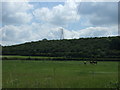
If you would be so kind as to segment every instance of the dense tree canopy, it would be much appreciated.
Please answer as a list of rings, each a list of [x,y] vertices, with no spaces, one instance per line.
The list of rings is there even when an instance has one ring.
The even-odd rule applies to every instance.
[[[63,57],[83,57],[87,58],[102,57],[116,57],[116,58],[120,57],[120,37],[118,36],[116,37],[102,37],[96,38],[98,37],[92,38],[86,38],[74,39],[66,40],[68,39],[60,40],[46,40],[46,39],[41,41],[25,43],[24,44],[8,46],[4,46],[2,50],[2,54],[5,55],[19,55],[36,56],[46,56]]]

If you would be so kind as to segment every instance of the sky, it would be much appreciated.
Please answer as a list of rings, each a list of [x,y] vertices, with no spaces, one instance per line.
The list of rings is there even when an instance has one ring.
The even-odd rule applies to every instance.
[[[41,40],[45,38],[49,40],[55,40],[60,39],[61,35],[61,28],[63,28],[64,32],[64,38],[67,39],[72,39],[76,38],[76,39],[80,38],[93,37],[103,37],[114,36],[118,36],[118,3],[116,2],[76,2],[73,0],[69,0],[71,1],[59,2],[28,2],[30,1],[24,2],[2,2],[2,7],[0,7],[1,14],[2,20],[0,20],[0,34],[2,39],[0,42],[0,44],[5,46],[8,45],[12,45],[19,44],[27,42],[36,41]]]

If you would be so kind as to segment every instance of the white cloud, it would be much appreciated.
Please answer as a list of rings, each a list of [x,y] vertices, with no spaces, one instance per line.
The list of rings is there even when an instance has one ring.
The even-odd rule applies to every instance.
[[[24,24],[30,22],[32,18],[32,15],[29,13],[26,12],[34,7],[27,2],[2,2],[2,21],[3,25],[12,24],[13,25],[14,24],[18,24],[16,25],[20,24]]]
[[[80,35],[80,37],[104,37],[113,36],[117,36],[118,34],[118,30],[117,26],[112,26],[110,27],[90,27],[79,31]]]
[[[44,21],[48,23],[51,23],[57,25],[65,25],[72,22],[76,22],[76,21],[80,20],[80,15],[77,14],[77,6],[78,4],[74,2],[70,1],[71,2],[67,2],[63,5],[59,4],[60,5],[55,6],[51,9],[50,9],[46,7],[36,9],[34,12],[35,17],[40,20]]]
[[[66,36],[63,36],[67,39],[71,39],[78,38],[76,39],[80,38],[85,37],[83,38],[88,37],[103,37],[114,36],[118,36],[118,30],[117,26],[113,26],[109,27],[90,27],[80,30],[76,31],[74,30],[70,31],[68,30],[64,30],[64,35]]]
[[[2,45],[7,45],[18,44],[26,42],[35,41],[41,40],[45,38],[49,40],[54,39],[60,39],[61,34],[60,27],[52,25],[47,25],[35,23],[30,24],[32,25],[23,25],[19,26],[9,25],[3,27],[0,33],[2,33]],[[76,31],[73,30],[71,31],[64,28],[64,37],[65,39],[69,39],[85,37],[100,37],[113,36],[117,36],[118,34],[117,30],[118,32],[117,26],[115,27],[91,27],[84,29]]]
[[[18,44],[26,42],[41,40],[45,38],[50,39],[59,39],[59,34],[60,30],[55,26],[49,25],[49,24],[47,25],[35,23],[30,24],[32,25],[22,25],[18,26],[12,25],[7,25],[1,28],[0,33],[1,35],[2,33],[2,43],[0,44],[5,45]]]
[[[87,18],[87,20],[84,19],[84,20],[80,22],[84,22],[82,27],[86,25],[90,26],[84,29],[75,31],[76,30],[69,30],[64,28],[64,35],[65,39],[70,39],[84,37],[100,37],[113,36],[117,36],[118,34],[118,28],[116,24],[116,11],[114,11],[114,6],[110,5],[104,6],[106,5],[101,3],[100,5],[95,3],[90,4],[88,3],[83,7],[79,14],[77,13],[77,9],[78,3],[72,2],[67,2],[63,5],[59,4],[60,5],[55,6],[51,9],[46,7],[36,9],[34,12],[35,17],[41,21],[45,22],[42,24],[35,22],[35,20],[34,19],[31,23],[32,16],[29,10],[33,9],[33,6],[28,3],[19,2],[19,3],[12,2],[10,3],[3,3],[3,11],[2,16],[4,25],[0,30],[0,36],[2,33],[2,42],[0,41],[1,44],[4,45],[9,45],[18,44],[26,42],[42,40],[42,39],[46,38],[50,40],[53,39],[60,39],[61,34],[60,27],[66,25],[70,23],[73,23],[78,21],[82,19],[79,18]],[[93,28],[92,26],[93,24],[94,26]],[[82,16],[79,15],[80,13]],[[107,26],[110,25],[109,27]]]

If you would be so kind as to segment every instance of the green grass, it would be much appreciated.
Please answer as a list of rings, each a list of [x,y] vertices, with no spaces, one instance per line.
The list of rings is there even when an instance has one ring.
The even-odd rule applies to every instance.
[[[14,58],[20,58],[18,59],[23,58],[30,58],[28,57],[33,58],[51,58],[49,57],[36,56],[24,56],[12,55],[14,56],[10,55],[3,55],[5,56],[0,56],[1,57]],[[53,57],[52,56],[52,58],[53,58]]]
[[[0,56],[0,58],[6,58],[11,59],[9,58],[16,59],[24,59],[28,58],[35,59],[54,59],[55,58],[60,59],[64,57],[51,57],[39,56],[24,56],[12,55],[2,55],[4,56]]]
[[[82,61],[26,61],[20,60],[8,61],[6,60],[2,62],[3,78],[2,76],[3,81],[2,82],[3,88],[112,88],[116,87],[118,80],[118,62],[98,62],[98,64],[96,65],[92,65],[88,63],[87,65],[84,65]]]
[[[25,56],[11,55],[3,55],[1,56],[0,54],[0,58],[4,59],[5,60],[27,60],[25,59],[29,60],[27,59],[34,60],[57,60],[55,59],[60,60],[62,61],[63,59],[63,61],[66,60],[70,59],[68,60],[72,59],[77,60],[82,60],[80,61],[85,60],[99,60],[97,61],[102,60],[107,60],[105,61],[109,60],[113,60],[112,61],[116,60],[120,60],[120,58],[75,58],[61,57],[49,57],[45,56],[47,57],[43,56]]]

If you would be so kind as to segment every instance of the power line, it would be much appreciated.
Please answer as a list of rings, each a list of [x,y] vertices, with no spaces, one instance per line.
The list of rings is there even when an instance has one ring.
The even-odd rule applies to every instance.
[[[62,28],[60,28],[60,33],[61,31],[60,35],[60,39],[63,40],[64,38],[64,29]]]

